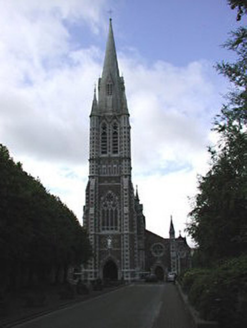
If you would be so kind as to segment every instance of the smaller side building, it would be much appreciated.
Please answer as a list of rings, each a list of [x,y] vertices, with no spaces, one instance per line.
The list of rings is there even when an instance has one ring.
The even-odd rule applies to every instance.
[[[176,239],[175,232],[173,222],[171,217],[170,229],[169,234],[169,238],[164,238],[152,232],[145,230],[145,261],[146,271],[156,275],[159,280],[164,280],[168,272],[174,272],[178,274],[187,269],[191,267],[191,250],[187,243],[186,238],[181,236],[181,233]]]

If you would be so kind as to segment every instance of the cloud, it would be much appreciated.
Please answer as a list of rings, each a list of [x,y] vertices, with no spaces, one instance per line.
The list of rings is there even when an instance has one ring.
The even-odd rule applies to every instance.
[[[89,116],[93,95],[94,85],[102,70],[104,51],[95,45],[85,45],[82,38],[105,31],[101,18],[102,12],[109,8],[109,1],[63,0],[43,1],[38,4],[32,0],[18,1],[0,1],[0,142],[6,145],[16,160],[20,160],[27,171],[37,178],[53,193],[59,196],[75,213],[81,219],[88,173]],[[174,215],[175,229],[183,230],[189,208],[187,197],[196,192],[196,175],[207,170],[207,158],[206,147],[212,138],[210,131],[212,118],[221,106],[219,93],[225,93],[226,85],[221,78],[215,73],[211,63],[206,61],[196,61],[184,67],[178,67],[160,60],[149,64],[137,50],[121,50],[119,54],[119,67],[124,73],[132,130],[132,147],[133,183],[139,185],[139,192],[146,216],[148,228],[164,236],[168,236],[170,215]],[[80,35],[81,43],[77,43],[79,39],[75,34]]]
[[[139,172],[155,171],[162,167],[167,166],[167,163],[176,162],[185,165],[190,165],[195,166],[193,163],[205,150],[209,142],[209,134],[213,117],[220,107],[219,91],[225,92],[226,86],[221,77],[216,75],[211,63],[204,61],[190,63],[187,67],[178,68],[161,61],[154,63],[152,67],[148,67],[131,59],[123,57],[122,60],[127,83],[128,98],[132,124],[133,128],[132,134],[134,159]]]
[[[219,94],[226,92],[227,84],[214,70],[212,63],[205,61],[192,62],[186,67],[176,67],[168,63],[159,61],[151,66],[147,66],[144,60],[139,62],[140,54],[137,61],[133,58],[126,58],[122,53],[121,60],[125,77],[132,127],[132,144],[133,180],[139,187],[139,194],[144,207],[144,212],[147,218],[147,228],[164,236],[168,236],[170,220],[170,215],[173,215],[176,232],[183,231],[188,221],[187,214],[191,211],[189,197],[193,197],[196,193],[197,179],[197,174],[205,174],[208,168],[209,156],[207,152],[207,146],[212,143],[213,138],[210,130],[212,126],[212,120],[221,107],[221,99]]]

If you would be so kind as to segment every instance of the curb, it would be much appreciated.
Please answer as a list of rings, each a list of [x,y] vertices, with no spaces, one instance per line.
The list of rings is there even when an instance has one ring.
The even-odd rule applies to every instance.
[[[218,323],[215,321],[206,321],[200,318],[198,312],[189,304],[187,295],[184,294],[181,287],[179,283],[176,282],[176,285],[180,295],[182,299],[185,304],[191,318],[194,325],[194,327],[192,328],[219,328]]]

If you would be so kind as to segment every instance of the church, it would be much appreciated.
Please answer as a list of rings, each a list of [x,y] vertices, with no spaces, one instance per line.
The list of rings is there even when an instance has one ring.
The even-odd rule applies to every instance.
[[[131,153],[131,129],[129,119],[130,115],[127,103],[124,78],[120,76],[112,24],[112,20],[110,19],[109,30],[102,75],[98,81],[98,88],[94,90],[94,94],[90,117],[89,176],[86,191],[86,196],[83,217],[83,225],[87,231],[92,247],[93,255],[87,266],[82,269],[83,278],[89,280],[102,279],[132,281],[140,280],[148,273],[156,275],[159,280],[164,280],[167,273],[171,271],[178,273],[190,266],[190,249],[184,237],[180,236],[176,239],[172,218],[170,224],[169,238],[163,238],[147,230],[145,224],[145,217],[143,213],[143,206],[140,201],[138,191],[133,189],[132,178]]]

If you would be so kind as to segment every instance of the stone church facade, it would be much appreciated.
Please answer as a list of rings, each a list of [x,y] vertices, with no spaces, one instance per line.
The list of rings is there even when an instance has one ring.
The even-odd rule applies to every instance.
[[[83,268],[83,278],[89,280],[106,279],[131,281],[140,279],[145,272],[155,273],[162,280],[167,271],[180,271],[185,267],[189,265],[190,251],[185,239],[181,237],[175,238],[173,224],[171,219],[170,238],[165,239],[146,230],[142,204],[140,202],[137,190],[133,189],[131,170],[131,142],[129,113],[125,91],[124,79],[120,76],[111,18],[102,75],[98,82],[98,92],[94,91],[94,95],[90,117],[89,179],[86,189],[86,197],[83,218],[83,225],[87,230],[93,251],[93,256],[87,266]]]

